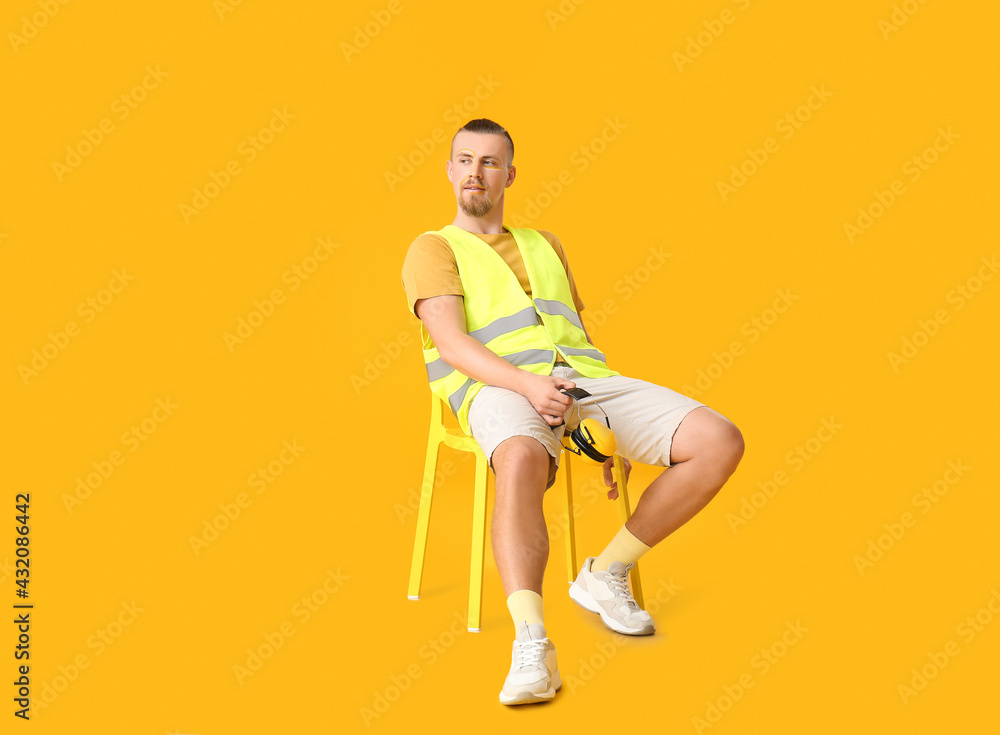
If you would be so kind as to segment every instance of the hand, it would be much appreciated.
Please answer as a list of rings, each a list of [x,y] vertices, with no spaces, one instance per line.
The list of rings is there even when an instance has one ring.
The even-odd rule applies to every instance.
[[[564,414],[573,401],[571,397],[560,392],[561,390],[576,388],[575,383],[552,375],[538,375],[530,373],[525,373],[525,386],[521,393],[528,399],[532,406],[551,427],[559,426],[563,421]]]
[[[618,498],[618,491],[617,484],[614,480],[613,471],[614,456],[603,462],[603,476],[606,485],[611,488],[608,492],[608,499],[613,500]],[[625,475],[625,481],[627,484],[631,471],[631,462],[626,458],[622,457]]]

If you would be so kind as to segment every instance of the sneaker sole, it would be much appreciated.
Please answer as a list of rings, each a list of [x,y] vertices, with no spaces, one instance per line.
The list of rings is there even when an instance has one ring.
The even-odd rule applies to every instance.
[[[569,595],[573,601],[588,611],[599,615],[603,623],[612,630],[621,634],[637,636],[651,635],[656,631],[654,626],[648,631],[627,628],[620,622],[609,616],[606,612],[597,602],[590,593],[574,582],[570,585]]]
[[[501,691],[499,699],[502,704],[510,706],[550,701],[554,699],[555,695],[561,688],[561,679],[557,668],[553,678],[554,685],[541,694],[536,694],[532,692],[523,692],[513,697],[506,697]]]

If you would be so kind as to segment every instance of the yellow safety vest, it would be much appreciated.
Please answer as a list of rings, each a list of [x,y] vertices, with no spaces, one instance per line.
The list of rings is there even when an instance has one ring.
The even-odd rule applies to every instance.
[[[535,229],[507,228],[513,236],[525,265],[532,294],[530,299],[514,273],[500,255],[482,239],[454,225],[449,225],[434,233],[445,237],[454,252],[464,292],[464,304],[468,334],[507,361],[529,372],[542,375],[550,374],[558,351],[579,374],[592,378],[614,376],[620,374],[608,368],[605,356],[588,341],[571,294],[568,277],[562,263],[552,247]],[[431,390],[448,403],[465,432],[469,434],[468,413],[471,402],[484,384],[464,375],[441,358],[428,334],[422,347]]]

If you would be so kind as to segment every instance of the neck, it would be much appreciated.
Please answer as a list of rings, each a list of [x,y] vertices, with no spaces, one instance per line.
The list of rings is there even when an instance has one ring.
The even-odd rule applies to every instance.
[[[471,233],[482,234],[499,234],[504,232],[503,225],[503,200],[501,199],[491,211],[481,218],[468,216],[459,208],[452,224]]]

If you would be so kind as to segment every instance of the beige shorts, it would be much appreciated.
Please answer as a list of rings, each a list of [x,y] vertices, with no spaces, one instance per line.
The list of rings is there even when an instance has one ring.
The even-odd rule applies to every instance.
[[[551,428],[523,395],[507,389],[494,386],[484,386],[472,401],[468,417],[472,435],[490,460],[495,449],[503,441],[514,436],[529,436],[536,439],[545,447],[552,459],[547,488],[553,484],[564,431],[575,429],[583,418],[592,418],[604,422],[604,410],[608,417],[618,445],[618,453],[638,463],[666,467],[670,467],[670,450],[673,436],[685,416],[694,409],[706,405],[670,389],[645,381],[623,376],[600,378],[586,378],[570,367],[557,365],[550,374],[571,381],[593,395],[570,406],[566,413],[566,424]]]

